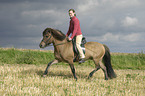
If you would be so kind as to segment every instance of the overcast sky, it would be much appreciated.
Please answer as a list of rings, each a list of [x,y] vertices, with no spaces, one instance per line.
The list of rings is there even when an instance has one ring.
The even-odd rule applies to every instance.
[[[12,47],[17,48],[36,49],[40,49],[39,44],[42,38],[42,33],[44,29],[48,27],[58,29],[62,31],[62,32],[66,34],[68,30],[69,25],[69,21],[68,10],[71,8],[75,8],[77,16],[80,21],[80,24],[83,35],[87,38],[87,41],[94,41],[99,42],[105,44],[110,48],[111,52],[122,52],[137,53],[145,50],[145,0],[0,0],[0,47]],[[45,49],[54,49],[52,47]]]

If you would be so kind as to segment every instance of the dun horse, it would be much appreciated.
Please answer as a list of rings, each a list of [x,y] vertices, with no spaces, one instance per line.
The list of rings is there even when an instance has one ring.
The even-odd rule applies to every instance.
[[[50,28],[46,28],[43,32],[43,38],[41,42],[40,43],[40,48],[44,48],[48,46],[49,44],[53,43],[54,49],[54,53],[55,59],[48,63],[48,64],[45,71],[44,72],[44,76],[46,76],[48,72],[50,65],[55,64],[59,62],[64,62],[68,63],[70,67],[74,77],[77,81],[77,77],[75,72],[75,68],[73,62],[74,57],[73,46],[72,42],[68,42],[67,39],[67,38],[61,31]],[[89,74],[88,78],[92,77],[95,72],[101,68],[103,71],[105,76],[105,80],[112,79],[112,78],[116,78],[116,75],[112,67],[111,62],[111,58],[109,48],[105,45],[101,44],[97,42],[87,42],[85,45],[86,50],[85,51],[85,60],[86,60],[90,59],[94,61],[95,65],[95,69]]]

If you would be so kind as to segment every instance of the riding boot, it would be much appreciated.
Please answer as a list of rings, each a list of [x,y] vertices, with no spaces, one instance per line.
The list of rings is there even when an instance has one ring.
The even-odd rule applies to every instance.
[[[79,64],[86,62],[85,61],[85,59],[83,57],[81,60],[80,58]]]

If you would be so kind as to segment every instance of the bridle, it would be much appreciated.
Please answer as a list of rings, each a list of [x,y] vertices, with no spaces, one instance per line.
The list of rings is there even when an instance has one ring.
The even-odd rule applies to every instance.
[[[54,46],[53,45],[49,45],[49,44],[50,43],[46,43],[49,42],[50,38],[51,40],[52,34],[52,32],[48,40],[47,41],[41,40],[46,44],[47,47],[48,45],[50,46]],[[55,44],[55,46],[60,45],[62,45],[66,43],[66,42],[63,43]]]
[[[52,32],[48,40],[46,41],[42,40],[46,45],[46,46],[50,44],[48,43],[47,43],[51,38],[52,36]]]

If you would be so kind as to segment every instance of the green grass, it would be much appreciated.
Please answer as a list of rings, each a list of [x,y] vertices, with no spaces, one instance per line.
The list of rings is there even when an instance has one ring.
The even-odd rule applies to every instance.
[[[54,59],[54,55],[52,51],[48,51],[34,50],[25,50],[12,48],[8,49],[0,48],[0,64],[32,64],[39,65],[46,64],[52,60]],[[117,53],[112,53],[111,56],[112,65],[114,69],[130,69],[137,70],[135,69],[140,70],[145,70],[145,55],[142,51],[141,53],[135,53],[137,54],[131,53],[133,54],[129,53],[128,54],[126,53],[121,53],[115,54]],[[90,66],[94,67],[94,65],[93,61],[88,61],[83,64],[80,65],[85,66]],[[66,65],[67,64],[61,63],[59,64],[64,65]],[[77,63],[76,65],[78,65]]]
[[[2,49],[1,47],[0,52],[0,63],[5,64],[35,64],[37,65],[42,64],[46,64],[50,61],[54,59],[53,53],[51,51],[47,51],[33,50],[24,50],[11,48],[9,49]]]
[[[140,70],[145,70],[145,55],[142,51],[141,53],[135,53],[137,54],[132,53],[131,55],[131,53],[125,54],[122,53],[121,55],[121,53],[116,55],[114,54],[112,54],[112,63],[114,68],[117,69],[130,69],[137,70],[135,69]]]

